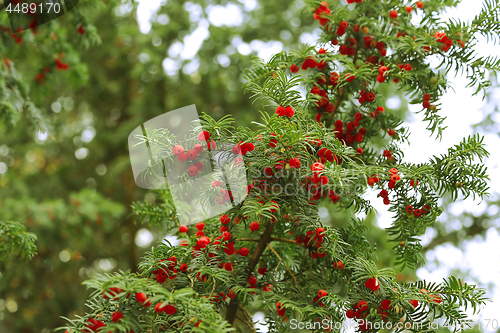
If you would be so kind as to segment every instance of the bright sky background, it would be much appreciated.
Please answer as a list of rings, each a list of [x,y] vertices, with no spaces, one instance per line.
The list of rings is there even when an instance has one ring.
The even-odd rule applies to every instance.
[[[446,153],[448,148],[458,143],[465,137],[473,133],[470,125],[483,119],[483,111],[490,112],[494,109],[491,104],[487,106],[480,96],[472,97],[474,89],[464,87],[468,84],[464,77],[450,75],[449,80],[456,91],[450,91],[440,100],[443,109],[441,114],[447,117],[444,125],[448,127],[440,143],[431,138],[422,121],[423,117],[415,114],[405,125],[410,127],[412,144],[405,149],[405,160],[411,162],[426,162],[430,156]],[[469,270],[478,282],[486,284],[500,282],[500,236],[497,229],[492,228],[487,233],[486,241],[476,240],[468,242],[463,253],[452,246],[439,246],[434,250],[427,253],[428,265],[418,270],[418,276],[429,281],[441,282],[443,278],[449,276],[451,268],[457,268],[464,271]],[[169,46],[169,57],[164,60],[164,67],[167,74],[175,75],[180,68],[180,59],[192,59],[192,63],[184,70],[188,73],[196,71],[198,67],[196,54],[203,41],[209,36],[208,29],[209,24],[217,26],[225,25],[232,26],[241,24],[244,20],[244,15],[236,5],[230,3],[226,6],[209,6],[208,11],[208,21],[200,18],[201,6],[187,2],[185,6],[190,8],[192,22],[198,22],[198,28],[191,34],[185,37],[182,43],[178,42]],[[267,59],[273,54],[283,50],[283,44],[279,41],[263,42],[257,40],[247,44],[235,38],[232,42],[236,51],[244,55],[248,54],[253,50],[258,50],[259,57]],[[487,163],[491,180],[491,189],[496,189],[500,184],[499,164],[500,160],[500,140],[498,135],[488,134],[485,139],[487,150],[492,154]],[[164,0],[140,0],[137,13],[140,28],[143,33],[148,33],[151,27],[149,20],[157,15],[155,13]],[[478,0],[464,0],[457,8],[447,12],[443,18],[458,18],[463,21],[471,20],[481,9]],[[470,198],[453,205],[453,213],[459,214],[465,211],[478,213],[488,209],[489,214],[499,216],[497,207],[489,207]],[[500,300],[500,289],[497,285],[492,293],[487,296],[494,300],[482,311],[481,315],[472,317],[476,323],[480,319],[496,319],[500,322],[498,307]],[[391,224],[391,214],[387,212],[387,207],[373,194],[367,197],[373,202],[379,213],[379,223],[382,228]],[[483,43],[478,45],[477,52],[482,55],[500,55],[500,47]],[[148,231],[144,228],[136,242],[147,245],[153,240]],[[314,43],[319,32],[318,28],[314,34],[302,34],[301,41],[305,43]],[[255,0],[239,0],[248,12],[255,9],[258,4]],[[218,60],[222,66],[229,66],[229,59],[222,55]],[[161,14],[156,20],[168,23],[169,17]],[[496,92],[495,104],[500,105],[500,90]],[[429,240],[430,232],[422,238],[424,246]],[[437,268],[432,262],[435,258],[441,263]],[[411,111],[418,111],[420,106],[411,106]],[[263,319],[262,315],[258,313],[254,319]],[[397,100],[389,100],[387,104],[400,102]],[[500,124],[498,112],[494,119]],[[455,228],[460,228],[460,222],[456,221]]]

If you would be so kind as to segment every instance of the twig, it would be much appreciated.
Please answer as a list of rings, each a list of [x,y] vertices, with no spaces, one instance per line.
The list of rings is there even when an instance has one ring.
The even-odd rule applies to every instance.
[[[240,309],[246,316],[250,324],[249,326],[254,333],[256,332],[254,326],[253,319],[249,312],[240,304],[239,305]]]
[[[240,317],[236,315],[234,316],[241,321],[251,329],[252,329],[252,327],[247,321]]]
[[[297,281],[295,277],[279,255],[268,243],[267,246],[273,253],[274,253],[284,266],[292,277],[297,287],[298,289],[299,287]]]
[[[254,270],[260,259],[265,249],[267,244],[271,241],[271,237],[274,226],[274,223],[269,223],[266,227],[259,240],[258,239],[258,244],[250,259],[248,266],[248,270],[246,272],[244,282],[241,283],[242,286],[245,286],[250,275]],[[237,298],[232,298],[227,308],[226,317],[226,321],[232,325],[236,316],[236,312],[238,308],[237,304],[238,304]]]

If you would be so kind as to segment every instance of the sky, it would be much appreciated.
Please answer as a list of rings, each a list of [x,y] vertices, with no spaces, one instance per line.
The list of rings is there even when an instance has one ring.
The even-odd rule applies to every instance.
[[[411,146],[404,147],[405,161],[414,163],[425,162],[432,156],[446,153],[448,148],[461,142],[463,138],[474,133],[470,125],[482,120],[485,113],[491,112],[494,105],[500,105],[500,88],[493,93],[492,103],[486,104],[481,95],[473,96],[474,88],[465,88],[467,81],[461,74],[455,77],[452,73],[448,78],[454,90],[447,92],[440,101],[443,109],[440,113],[447,118],[444,124],[447,128],[441,141],[436,141],[427,130],[422,116],[414,113],[405,125],[410,127],[411,134],[410,138]],[[451,269],[468,270],[481,284],[496,283],[500,281],[500,265],[492,263],[500,263],[500,236],[498,230],[492,228],[487,232],[486,240],[477,239],[467,242],[462,251],[450,245],[439,246],[427,253],[428,264],[417,271],[419,278],[434,282],[441,282],[443,278],[449,276]],[[230,3],[226,6],[211,6],[207,9],[208,19],[200,18],[201,8],[197,5],[188,2],[192,21],[198,21],[198,28],[181,42],[170,45],[168,56],[163,62],[166,74],[175,75],[180,68],[180,59],[192,59],[192,63],[184,70],[188,73],[197,71],[198,66],[196,54],[203,41],[209,36],[208,29],[209,23],[216,26],[225,25],[232,26],[244,23],[244,16],[238,6]],[[262,42],[257,40],[247,44],[235,38],[232,42],[236,51],[246,56],[253,50],[258,50],[258,56],[267,60],[272,55],[283,50],[283,44],[279,41]],[[486,149],[492,154],[487,162],[492,189],[500,187],[500,173],[498,172],[500,161],[500,137],[494,134],[485,134]],[[151,27],[150,20],[164,0],[140,0],[137,14],[140,28],[143,33],[148,33]],[[481,9],[478,0],[463,0],[459,6],[445,13],[443,19],[458,18],[463,21],[470,21]],[[498,305],[500,301],[500,286],[495,286],[494,290],[486,295],[494,301],[488,304],[478,316],[470,317],[477,323],[481,322],[484,328],[488,319],[500,320]],[[469,198],[464,201],[460,199],[452,207],[453,214],[460,214],[464,211],[478,213],[488,210],[491,215],[499,216],[497,207],[486,207],[485,203]],[[374,193],[367,196],[378,211],[378,219],[380,227],[388,227],[391,223],[391,215]],[[480,42],[476,50],[479,55],[500,55],[500,47]],[[154,237],[144,228],[136,240],[139,245],[149,245]],[[317,30],[311,34],[303,34],[300,39],[304,43],[314,43],[321,30]],[[246,11],[251,11],[259,4],[254,0],[240,0]],[[221,56],[218,60],[222,66],[230,65],[228,57]],[[423,237],[423,245],[428,243],[432,234],[432,228]],[[169,19],[166,15],[160,16],[156,20],[168,23]],[[451,222],[451,227],[460,228],[460,221]],[[421,110],[420,106],[410,106],[410,110],[415,112]],[[388,100],[388,106],[398,104],[399,100]],[[493,120],[500,124],[500,118],[497,112]],[[263,315],[259,312],[254,319],[263,319]],[[439,266],[434,265],[433,260],[439,261]],[[438,65],[435,59],[431,64]],[[265,332],[265,326],[259,326]],[[487,331],[496,331],[490,327]],[[418,23],[418,16],[413,19]]]

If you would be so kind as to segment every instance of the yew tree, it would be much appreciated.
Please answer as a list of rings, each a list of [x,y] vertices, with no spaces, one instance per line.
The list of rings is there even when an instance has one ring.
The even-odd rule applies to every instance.
[[[232,167],[243,167],[248,181],[244,195],[227,186],[228,178],[215,178],[199,199],[214,205],[226,205],[230,208],[222,214],[191,224],[180,224],[190,212],[175,206],[173,187],[156,191],[160,204],[137,203],[132,206],[139,221],[162,227],[182,240],[177,247],[165,240],[153,248],[140,260],[140,273],[122,272],[100,276],[85,283],[93,291],[86,316],[68,319],[67,332],[219,332],[255,330],[253,315],[256,310],[264,312],[269,332],[290,332],[292,322],[322,323],[310,331],[335,331],[348,319],[356,320],[356,329],[365,332],[391,326],[414,331],[433,330],[432,322],[438,318],[451,325],[462,325],[469,307],[476,314],[486,301],[485,291],[452,276],[438,284],[424,281],[409,283],[396,280],[396,271],[417,268],[423,261],[420,237],[442,212],[438,199],[449,193],[454,200],[488,196],[488,178],[483,160],[488,154],[479,135],[470,136],[449,149],[447,153],[416,164],[406,162],[401,145],[412,140],[409,129],[386,105],[382,89],[402,92],[411,104],[421,105],[421,115],[429,131],[438,139],[445,134],[439,100],[449,87],[446,75],[449,71],[465,72],[477,94],[489,88],[488,71],[500,69],[500,62],[497,58],[476,56],[474,48],[481,35],[496,41],[500,32],[499,1],[487,0],[481,12],[468,24],[459,20],[443,21],[440,17],[444,11],[460,2],[451,0],[403,1],[340,1],[309,1],[305,9],[313,15],[322,31],[316,45],[305,45],[300,49],[278,53],[266,62],[259,60],[245,74],[245,87],[253,99],[263,104],[260,113],[256,110],[252,127],[234,127],[230,115],[215,121],[209,114],[202,114],[201,122],[192,124],[189,139],[176,136],[166,130],[143,131],[142,142],[152,153],[141,182],[159,180],[161,171],[170,172],[168,161],[183,166],[182,179],[186,187],[201,177],[211,162],[201,157],[220,152],[233,157]],[[368,242],[366,236],[369,230],[361,217],[375,209],[365,195],[374,190],[393,215],[387,235],[396,257],[392,267],[377,267],[375,245]],[[355,217],[335,227],[323,223],[318,214],[318,207],[332,204],[339,210],[351,210]],[[430,66],[431,59],[442,60],[438,68]],[[389,143],[381,150],[376,145],[387,138]],[[231,150],[226,150],[220,142],[231,143]]]

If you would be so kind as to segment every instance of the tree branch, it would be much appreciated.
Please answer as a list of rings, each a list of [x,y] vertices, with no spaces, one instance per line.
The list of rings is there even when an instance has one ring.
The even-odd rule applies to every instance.
[[[269,223],[266,227],[259,240],[259,242],[252,256],[248,265],[248,270],[246,273],[246,277],[245,282],[241,284],[242,286],[246,285],[248,279],[258,263],[268,243],[271,241],[272,237],[271,237],[274,225],[273,223]],[[226,320],[232,325],[234,321],[238,307],[238,303],[237,298],[232,298],[227,308],[226,316]]]
[[[298,289],[299,287],[297,281],[295,277],[291,271],[284,262],[283,260],[275,250],[268,244],[267,245],[267,246],[277,257],[289,273],[292,277],[297,287]]]

